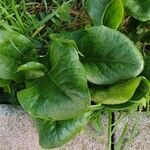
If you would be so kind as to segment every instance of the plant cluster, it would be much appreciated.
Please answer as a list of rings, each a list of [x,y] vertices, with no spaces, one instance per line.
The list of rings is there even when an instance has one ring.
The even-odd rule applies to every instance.
[[[89,123],[98,130],[100,114],[107,112],[110,114],[114,112],[129,112],[146,109],[149,113],[150,93],[150,71],[149,38],[150,33],[149,29],[150,13],[150,0],[89,0],[75,1],[71,0],[33,1],[23,0],[19,1],[15,0],[10,1],[9,0],[0,1],[0,68],[0,80],[1,94],[0,103],[20,104],[31,116],[35,122],[38,132],[40,145],[44,148],[53,148],[61,146],[73,138]]]

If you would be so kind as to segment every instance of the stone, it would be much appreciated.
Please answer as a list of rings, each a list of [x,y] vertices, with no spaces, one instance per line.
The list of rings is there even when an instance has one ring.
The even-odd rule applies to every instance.
[[[1,104],[0,107],[0,150],[39,150],[41,149],[38,142],[38,136],[36,130],[36,128],[34,128],[33,123],[29,116],[20,106],[8,105]],[[107,120],[108,119],[104,118],[104,125],[105,123],[104,129],[102,134],[96,135],[96,132],[89,128],[88,126],[86,130],[85,130],[80,133],[76,138],[60,148],[56,148],[53,150],[106,150],[107,140]]]
[[[29,117],[24,111],[23,109],[18,106],[6,105],[0,105],[0,150],[40,150],[40,148],[38,144],[38,139],[35,128],[34,127],[33,129],[32,122]]]
[[[147,114],[146,112],[136,112],[131,114],[119,121],[119,125],[118,123],[116,130],[117,129],[115,133],[115,147],[117,143],[119,138],[120,137],[123,130],[126,124],[128,123],[127,131],[126,131],[124,136],[125,140],[124,144],[123,144],[121,149],[124,150],[150,150],[150,118]],[[132,138],[133,129],[135,126],[135,130],[133,136]],[[116,114],[116,119],[118,116],[118,114]],[[131,137],[131,141],[129,140]]]

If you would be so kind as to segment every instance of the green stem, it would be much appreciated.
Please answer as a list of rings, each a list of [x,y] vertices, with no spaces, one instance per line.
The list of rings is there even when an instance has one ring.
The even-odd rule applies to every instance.
[[[95,110],[99,110],[103,108],[104,107],[100,104],[96,104],[98,105],[93,105],[89,106],[89,110],[94,111]]]

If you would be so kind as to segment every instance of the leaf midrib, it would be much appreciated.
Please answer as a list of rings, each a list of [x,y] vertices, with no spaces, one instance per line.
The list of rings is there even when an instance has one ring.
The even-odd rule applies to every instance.
[[[63,89],[62,90],[56,81],[55,83],[55,81],[50,75],[49,73],[48,77],[52,82],[53,83],[58,87],[60,91],[63,91],[61,92],[69,98],[69,99],[73,101],[72,97],[67,94]]]

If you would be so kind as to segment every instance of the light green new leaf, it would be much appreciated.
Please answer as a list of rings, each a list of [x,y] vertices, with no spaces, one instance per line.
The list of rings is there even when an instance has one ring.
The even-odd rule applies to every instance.
[[[30,41],[27,38],[20,34],[14,32],[4,31],[0,31],[0,77],[1,79],[12,80],[17,80],[18,77],[17,73],[17,69],[22,63],[26,61],[26,59],[30,58],[32,51],[32,45]]]
[[[112,0],[107,7],[103,18],[103,25],[104,25],[111,28],[117,29],[122,21],[123,19],[124,14],[124,10],[122,2],[122,0]]]
[[[144,105],[143,104],[145,105],[149,100],[150,90],[150,84],[148,80],[146,78],[142,77],[137,77],[140,78],[141,78],[140,83],[136,89],[133,95],[127,102],[119,104],[117,104],[111,105],[113,104],[103,105],[107,108],[114,111],[117,110],[115,111],[122,110],[137,110],[137,108],[140,104]]]
[[[32,61],[33,62],[27,62],[27,63],[22,65],[18,67],[17,71],[24,71],[37,70],[41,70],[45,72],[47,71],[47,68],[42,64],[41,63]]]
[[[131,41],[125,36],[121,33],[115,30],[108,28],[104,26],[97,26],[93,27],[90,27],[85,30],[75,31],[77,32],[64,33],[57,35],[61,38],[65,38],[75,40],[80,51],[84,56],[79,58],[80,59],[86,70],[88,79],[91,83],[102,85],[106,85],[113,84],[121,80],[124,80],[129,79],[136,76],[140,73],[142,72],[144,64],[143,58],[141,54],[137,48],[135,46],[132,41]]]
[[[141,103],[142,105],[144,101],[144,103],[149,100],[147,99],[143,97],[143,98],[135,102],[129,101],[128,101],[125,103],[120,104],[108,105],[110,104],[106,105],[108,104],[102,106],[106,106],[104,107],[109,110],[118,112],[119,111],[133,111],[131,112],[136,111],[137,111],[138,108]]]
[[[141,80],[141,77],[137,77],[126,81],[124,81],[120,83],[118,83],[114,85],[105,87],[98,87],[100,86],[93,88],[90,89],[91,93],[92,100],[97,103],[106,104],[111,104],[111,105],[115,104],[119,104],[124,103],[130,100],[130,99],[134,94],[134,93],[139,85]]]
[[[78,54],[76,50],[72,41],[61,41],[57,39],[53,39],[52,43],[50,47],[50,57],[52,68],[50,72],[46,75],[31,82],[32,83],[27,83],[27,88],[19,92],[18,93],[18,98],[21,104],[26,110],[31,115],[39,118],[48,119],[52,118],[54,120],[64,120],[76,117],[80,115],[85,112],[90,104],[90,96],[89,91],[87,85],[87,79],[85,71],[82,65],[79,60]]]
[[[47,68],[42,64],[38,62],[33,62],[35,61],[31,62],[27,62],[27,63],[22,65],[18,67],[17,71],[20,72],[20,71],[25,73],[25,78],[28,79],[32,79],[40,77],[45,75],[45,74],[47,70]]]
[[[150,83],[145,77],[141,77],[141,81],[133,96],[130,100],[132,102],[134,102],[142,100],[144,98],[148,99],[149,101],[150,89]]]
[[[123,5],[121,0],[87,0],[86,3],[86,8],[87,12],[91,18],[91,19],[95,26],[96,25],[104,25],[111,28],[118,28],[119,25],[122,21],[124,13],[124,10]]]
[[[125,7],[127,11],[129,14],[130,15],[137,19],[141,21],[149,21],[150,19],[150,0],[125,0]]]
[[[88,119],[83,116],[78,118],[73,119],[58,121],[49,121],[41,119],[35,119],[36,125],[38,129],[39,138],[39,142],[42,148],[48,149],[53,148],[55,148],[61,146],[66,143],[70,140],[74,138],[86,125],[88,121]]]

